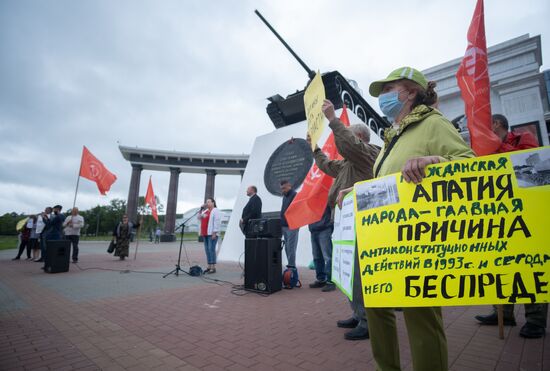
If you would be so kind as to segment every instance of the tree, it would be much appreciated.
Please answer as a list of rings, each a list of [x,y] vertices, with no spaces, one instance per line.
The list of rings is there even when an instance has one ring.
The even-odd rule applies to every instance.
[[[17,221],[23,218],[23,215],[18,215],[17,213],[11,212],[13,213],[7,213],[2,216],[0,216],[0,235],[17,235],[16,227]]]

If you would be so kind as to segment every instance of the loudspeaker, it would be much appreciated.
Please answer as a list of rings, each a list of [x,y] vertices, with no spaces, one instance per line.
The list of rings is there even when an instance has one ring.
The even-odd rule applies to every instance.
[[[46,252],[45,267],[44,271],[48,273],[54,273],[65,272],[69,271],[70,251],[70,240],[47,240],[46,243]]]
[[[245,241],[245,269],[244,286],[245,290],[267,293],[272,293],[281,290],[282,286],[281,238],[265,238],[251,239],[247,238]]]
[[[279,238],[282,236],[281,219],[277,218],[273,218],[269,219],[265,218],[259,219],[253,219],[249,220],[248,225],[246,232],[246,237],[249,238],[264,237]]]

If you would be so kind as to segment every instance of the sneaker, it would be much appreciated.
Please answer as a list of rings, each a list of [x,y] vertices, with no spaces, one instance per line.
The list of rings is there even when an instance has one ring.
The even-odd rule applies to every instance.
[[[325,286],[326,285],[326,281],[321,281],[317,280],[313,283],[309,284],[309,287],[312,288],[320,288]]]
[[[19,260],[20,260],[20,257],[16,257],[12,259],[12,261]]]
[[[545,336],[545,328],[529,323],[525,323],[525,325],[521,328],[520,332],[520,336],[522,337],[531,339],[538,338]]]
[[[215,268],[207,270],[207,273],[205,270],[205,273],[210,274],[216,273],[216,269]]]
[[[341,320],[337,321],[337,327],[342,328],[355,328],[359,323],[359,321],[352,317],[353,318],[350,318],[345,320]]]
[[[344,338],[347,340],[358,340],[369,339],[369,333],[368,328],[360,327],[355,327],[354,329],[344,334]]]
[[[37,262],[44,262],[44,259],[40,258],[40,259],[34,261]]]
[[[498,325],[498,318],[497,313],[494,312],[488,315],[479,315],[475,316],[475,319],[479,321],[482,325]],[[516,326],[516,322],[514,318],[507,318],[505,317],[503,322],[505,326]]]
[[[320,290],[323,292],[327,292],[334,291],[336,288],[335,284],[331,282],[329,282]]]
[[[78,260],[77,259],[73,259],[72,262],[72,263],[76,263],[74,264],[78,263]]]

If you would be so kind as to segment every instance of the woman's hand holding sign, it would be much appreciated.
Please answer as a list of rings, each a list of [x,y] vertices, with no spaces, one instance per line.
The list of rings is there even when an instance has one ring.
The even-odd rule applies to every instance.
[[[402,170],[402,175],[406,182],[412,182],[416,184],[420,183],[425,176],[425,170],[426,166],[433,164],[439,163],[441,161],[439,156],[423,156],[409,159],[405,164]]]

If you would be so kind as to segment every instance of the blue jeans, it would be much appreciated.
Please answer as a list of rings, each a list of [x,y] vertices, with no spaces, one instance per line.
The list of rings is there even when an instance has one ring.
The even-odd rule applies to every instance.
[[[288,266],[296,267],[296,253],[299,233],[299,229],[290,230],[288,226],[283,226],[282,231],[285,243],[285,251],[287,258],[288,262]]]
[[[219,238],[219,235],[216,239],[212,239],[212,238],[212,235],[204,236],[204,241],[205,251],[207,259],[207,264],[216,264],[216,245]]]
[[[333,228],[330,227],[320,231],[310,231],[311,239],[313,260],[315,267],[316,275],[316,279],[321,282],[330,281],[331,277],[332,243],[331,239]]]

